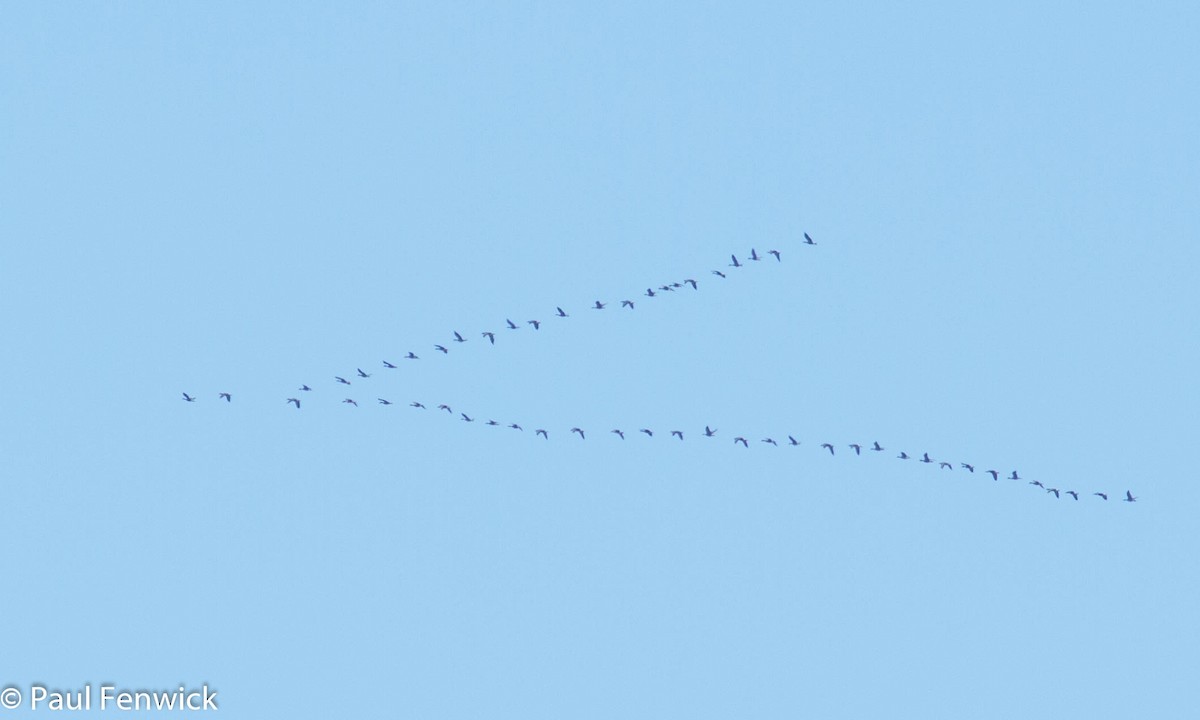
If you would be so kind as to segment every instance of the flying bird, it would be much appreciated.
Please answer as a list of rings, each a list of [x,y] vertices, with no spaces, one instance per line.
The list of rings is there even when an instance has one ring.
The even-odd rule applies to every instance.
[[[1015,480],[1019,480],[1022,478],[1019,478],[1017,471],[1014,470],[1010,476],[1006,479]]]
[[[1040,487],[1045,488],[1045,487],[1040,481],[1034,480],[1035,481],[1030,481],[1028,484]]]
[[[426,409],[426,405],[425,407],[422,403],[415,401],[414,401],[410,403],[410,407],[422,409]]]
[[[744,447],[748,448],[748,443],[745,438],[741,437],[734,437],[734,443],[736,444],[740,442]]]
[[[508,329],[518,329],[520,328],[509,319],[506,318],[506,322],[508,327]]]
[[[770,438],[765,438],[760,441],[761,442],[771,444],[777,447],[779,447],[777,443],[774,439]]]
[[[184,391],[182,394],[183,398],[186,402],[194,402],[195,398]]]
[[[806,231],[805,233],[804,231],[805,243],[805,244],[814,245],[816,244]]]
[[[310,387],[305,384],[300,387],[299,390],[304,391],[312,391],[311,387]]]
[[[497,421],[489,419],[485,424],[491,426],[498,426],[499,424]]]
[[[448,354],[448,349],[442,345],[439,344],[434,346],[436,350],[443,353],[444,354]]]
[[[781,262],[781,255],[779,251],[777,250],[772,250],[768,251],[768,253],[776,257],[777,261],[777,262]]]
[[[523,431],[523,429],[520,425],[516,423],[511,423],[508,427],[516,430]]]
[[[712,437],[716,434],[717,430],[713,429],[706,425],[704,433],[706,437]]]
[[[489,340],[490,344],[494,345],[495,339],[494,333],[488,331],[484,331],[481,335]]]
[[[606,307],[606,303],[602,303],[598,300],[596,300],[594,305],[592,309],[602,310]]]
[[[683,282],[692,286],[693,290],[698,290],[698,284],[696,280],[692,279],[687,279]]]
[[[376,398],[378,399],[378,403],[384,405],[390,405],[393,404],[389,401],[385,399],[381,398]]]
[[[789,434],[788,437],[790,445],[795,446],[797,446],[801,443]]]
[[[539,320],[530,320],[526,323],[533,326],[535,330],[539,330],[541,324]]]
[[[1060,493],[1058,489],[1056,488],[1046,488],[1046,492],[1048,493],[1052,493],[1054,494],[1056,498],[1061,498]]]
[[[973,465],[966,463],[962,463],[959,465],[963,468],[967,469],[969,472],[974,473],[975,469]]]
[[[824,443],[820,446],[823,448],[828,449],[832,457],[835,453],[834,446],[829,443]]]
[[[742,264],[738,260],[735,255],[731,255],[732,261],[729,267],[736,267],[734,268],[742,267]]]
[[[295,398],[288,398],[286,403],[291,403],[295,405],[296,409],[300,409],[300,400]]]
[[[585,434],[583,430],[577,427],[573,427],[570,432],[578,434],[582,439],[586,439]]]
[[[726,278],[726,275],[722,272],[718,270],[713,270],[712,273],[713,274],[722,278]]]
[[[643,428],[638,431],[645,434],[649,437],[653,437],[653,433],[651,430]]]
[[[557,316],[560,317],[565,318],[570,316],[560,307],[556,306]]]
[[[360,368],[356,368],[358,376],[364,378],[368,378],[372,375],[366,373]]]
[[[902,451],[897,457],[899,459],[905,460],[910,459],[910,455],[909,457],[906,452]]]
[[[449,405],[443,404],[438,404],[437,409],[446,411],[447,413],[452,414],[452,410]]]
[[[1067,492],[1065,493],[1072,496],[1075,501],[1078,501],[1079,497],[1077,492],[1072,490],[1064,491]]]
[[[227,392],[220,392],[219,395],[219,399],[223,399],[227,401],[227,402],[231,402],[231,394]]]
[[[871,450],[876,451],[882,451],[886,448],[884,448],[876,441],[875,441],[872,446]]]
[[[861,455],[861,445],[857,444],[849,444],[849,448],[850,447],[855,450],[856,455]]]
[[[473,418],[469,416],[464,413],[460,413],[460,415],[463,421],[468,422],[474,422],[474,418]]]
[[[410,350],[405,357],[405,359],[406,359],[416,360],[420,358],[412,352]]]
[[[335,375],[335,380],[339,383],[347,385],[350,385],[351,383],[343,378],[336,376]]]
[[[460,333],[454,330],[454,341],[461,343],[466,342],[466,339],[462,337]]]
[[[998,480],[998,471],[994,470],[987,470],[986,472],[992,476],[994,481]]]
[[[762,259],[757,255],[757,254],[754,248],[752,248],[750,256],[750,260],[754,261],[758,261]]]
[[[664,286],[660,286],[659,290],[665,292],[674,292],[674,288],[673,288],[669,285],[662,285]]]
[[[617,435],[621,438],[620,439],[624,440],[625,438],[623,431],[622,431],[618,429],[614,429],[610,432]]]
[[[1102,499],[1106,501],[1108,500],[1108,496],[1106,493],[1098,492],[1094,492],[1093,495],[1101,497]]]
[[[655,297],[656,293],[654,292],[653,288],[647,288],[645,295],[648,297]]]
[[[682,432],[677,430],[673,430],[672,432],[671,430],[671,435],[678,438],[680,441],[684,440],[684,437]]]
[[[947,469],[951,469],[952,471],[953,467],[952,464],[947,462],[940,462],[939,464],[940,468]]]
[[[635,308],[634,302],[630,300],[621,300],[621,307],[627,307],[631,310]]]
[[[927,451],[926,453],[923,453],[923,457],[920,461],[924,463],[932,463],[933,461],[928,455]]]
[[[548,434],[546,430],[542,429],[538,429],[535,431],[535,435],[539,435],[548,440]]]
[[[351,404],[355,406],[356,407],[358,406],[357,402],[352,399],[346,398],[348,399],[342,400],[343,404]]]
[[[390,369],[396,369],[397,366],[396,366],[388,361],[384,360],[383,363],[384,367]]]
[[[1129,502],[1136,502],[1137,498],[1130,493],[1127,489],[1126,496],[1122,501]]]

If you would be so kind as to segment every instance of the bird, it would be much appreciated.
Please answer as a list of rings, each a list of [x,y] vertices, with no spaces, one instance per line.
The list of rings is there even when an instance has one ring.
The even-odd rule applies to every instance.
[[[793,446],[797,446],[801,443],[800,442],[790,435],[788,435],[789,443],[789,444]]]
[[[405,357],[405,359],[406,359],[416,360],[420,358],[412,352],[410,350]]]
[[[495,345],[495,338],[494,333],[489,331],[484,331],[481,335],[489,340],[491,345]]]
[[[761,442],[771,444],[777,447],[778,445],[776,441],[774,439],[770,438],[765,438],[760,441]]]
[[[816,244],[806,231],[805,233],[804,231],[805,243],[805,244],[814,245]]]
[[[342,400],[343,404],[351,404],[355,406],[356,407],[358,406],[357,402],[352,399],[346,398],[348,399]]]
[[[1065,493],[1071,495],[1075,501],[1078,501],[1079,497],[1077,492],[1072,490],[1064,491],[1067,492]]]
[[[386,405],[390,405],[393,404],[389,401],[385,399],[381,398],[377,398],[379,403],[379,404]]]
[[[1108,496],[1106,493],[1098,492],[1094,492],[1093,495],[1101,497],[1102,499],[1106,501],[1108,500]]]
[[[526,323],[533,326],[535,330],[539,330],[541,324],[539,320],[530,320]]]
[[[998,480],[998,471],[994,470],[987,470],[986,472],[992,476],[994,481]]]
[[[592,309],[602,310],[606,307],[606,303],[602,303],[598,300],[596,300],[594,305]]]
[[[1035,481],[1030,481],[1028,484],[1044,488],[1045,487],[1040,481],[1034,480]]]
[[[693,279],[687,279],[683,282],[692,286],[693,290],[698,290],[698,282]]]
[[[466,342],[466,339],[462,337],[460,333],[454,330],[454,341],[461,343]]]
[[[638,431],[645,434],[649,437],[653,437],[653,433],[651,430],[643,428]]]
[[[647,288],[645,295],[648,297],[655,297],[656,293],[654,292],[653,288]]]
[[[748,448],[748,443],[745,438],[741,437],[734,437],[734,443],[736,444],[740,442],[744,447]]]
[[[621,300],[621,307],[627,307],[632,310],[636,308],[635,307],[634,302],[630,300]]]
[[[738,260],[735,255],[731,255],[732,261],[729,267],[736,267],[734,268],[742,267],[742,264]]]
[[[623,431],[622,431],[618,429],[614,429],[610,432],[617,435],[621,438],[620,439],[624,440],[625,438]]]
[[[963,468],[967,469],[969,472],[974,473],[975,469],[973,465],[966,463],[962,463],[959,465]]]
[[[183,399],[187,402],[194,402],[195,398],[184,391],[182,394]]]
[[[684,438],[682,431],[676,430],[671,431],[671,435],[675,437],[682,441]]]
[[[425,407],[422,403],[415,401],[414,401],[410,403],[410,407],[422,409],[426,409],[426,405]]]
[[[222,392],[218,394],[220,399],[224,399],[228,402],[231,402],[231,394],[227,392]]]
[[[713,429],[706,425],[704,433],[706,437],[713,437],[717,433],[717,429]]]
[[[828,449],[831,454],[831,456],[835,454],[834,446],[829,443],[824,443],[820,446],[823,448]]]
[[[311,387],[310,387],[305,384],[300,387],[299,390],[304,391],[312,391]]]
[[[508,327],[508,329],[518,329],[520,328],[509,319],[506,318],[506,322]]]
[[[300,400],[295,398],[288,398],[286,403],[291,403],[295,405],[296,409],[300,409]]]
[[[508,427],[516,430],[523,431],[523,429],[519,424],[515,423],[511,423]]]
[[[780,251],[776,250],[769,250],[768,253],[776,257],[777,262],[781,262],[781,255]]]
[[[469,416],[464,413],[460,413],[460,415],[463,421],[468,422],[474,422],[474,418],[473,418]]]
[[[902,451],[896,458],[905,460],[910,459],[910,455],[909,457],[906,452]]]
[[[752,248],[750,256],[750,260],[754,261],[758,261],[762,259],[757,255],[757,254],[754,248]]]
[[[548,440],[548,434],[546,430],[542,429],[538,429],[535,431],[535,435],[539,435]]]
[[[722,272],[718,270],[712,270],[711,272],[715,275],[722,278],[726,278],[727,276]]]
[[[671,282],[671,287],[677,289],[682,287],[683,286],[681,283],[677,282],[673,282],[672,284]]]
[[[871,450],[876,451],[883,451],[886,449],[880,445],[877,441],[875,441],[872,446]]]
[[[939,464],[940,468],[947,469],[951,469],[952,471],[953,467],[952,464],[947,462],[940,462]]]
[[[920,461],[924,463],[932,463],[933,461],[928,455],[927,451],[926,453],[923,453],[923,457]]]
[[[364,378],[368,378],[372,375],[366,373],[360,368],[356,368],[358,376]]]
[[[1126,496],[1122,501],[1129,502],[1136,502],[1137,498],[1130,493],[1127,489]]]
[[[660,286],[659,290],[665,292],[674,292],[674,288],[673,288],[669,285],[662,285],[664,286]]]
[[[584,430],[577,427],[573,427],[570,432],[578,434],[582,439],[586,439]]]
[[[443,353],[444,354],[448,354],[448,349],[442,345],[439,344],[434,346],[436,350]]]
[[[453,414],[451,407],[445,404],[438,404],[437,409],[443,410],[450,414]]]
[[[560,307],[556,306],[557,316],[560,317],[565,318],[570,316]]]
[[[1048,493],[1052,493],[1054,494],[1056,498],[1061,498],[1060,493],[1058,489],[1056,488],[1046,488],[1046,492]]]
[[[1022,478],[1019,478],[1017,471],[1014,470],[1010,476],[1006,479],[1015,480],[1019,480]]]
[[[396,366],[388,361],[384,360],[383,363],[384,367],[390,369],[396,369],[397,366]]]
[[[853,448],[856,454],[857,455],[861,455],[861,445],[855,443],[853,444],[849,444],[849,447]]]
[[[491,426],[498,426],[499,424],[497,421],[490,419],[484,424]]]
[[[351,383],[343,378],[336,376],[335,375],[335,380],[339,383],[347,385],[350,385]]]

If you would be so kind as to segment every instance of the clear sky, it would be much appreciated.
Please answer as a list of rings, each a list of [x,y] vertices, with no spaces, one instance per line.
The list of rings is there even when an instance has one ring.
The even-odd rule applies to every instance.
[[[222,717],[606,718],[639,717],[1192,718],[1200,663],[1196,449],[1200,354],[1200,133],[1200,13],[1192,3],[424,3],[28,3],[0,9],[0,640],[0,687],[217,688]],[[700,286],[649,299],[644,290],[688,277]],[[724,265],[754,249],[782,254],[734,271]],[[953,463],[954,470],[896,459],[899,450]],[[888,450],[856,457],[847,445],[877,441]],[[1057,500],[1025,479],[1082,494]],[[442,402],[477,419],[470,424],[434,409]],[[989,467],[1024,479],[991,481]]]

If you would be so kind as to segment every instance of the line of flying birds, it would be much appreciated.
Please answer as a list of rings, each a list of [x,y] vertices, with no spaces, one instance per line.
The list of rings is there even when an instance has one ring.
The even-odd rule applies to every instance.
[[[689,278],[684,280],[647,288],[643,296],[651,298],[688,287],[698,291],[698,280]],[[917,459],[902,450],[895,458],[902,460],[914,459],[928,465],[936,464],[942,470],[955,470],[954,462],[932,459],[927,452]],[[1047,487],[1041,481],[1031,480],[1027,484],[1041,489],[1057,498],[1068,495],[1078,502],[1080,495],[1078,491]],[[886,449],[877,441],[868,446],[853,442],[845,445],[858,456],[864,450],[883,453]],[[777,447],[781,445],[798,446],[803,443],[791,435],[786,435],[787,443],[782,443],[771,437],[761,438],[758,443]],[[523,426],[515,422],[505,424],[489,419],[483,425],[498,427],[502,425],[515,431],[524,431]],[[732,443],[748,449],[751,443],[745,436],[735,436]],[[733,253],[728,267],[740,269],[747,266]],[[585,441],[588,432],[579,427],[572,427],[569,432]],[[623,441],[626,437],[626,431],[615,427],[607,433]],[[496,343],[496,333],[484,330],[480,335],[492,345]],[[747,258],[749,262],[761,261],[765,258],[752,248]],[[702,436],[714,439],[718,431],[706,424]],[[589,309],[604,310],[611,304],[597,299]],[[820,448],[829,452],[830,456],[836,455],[836,445],[822,442]],[[535,428],[534,436],[549,440],[549,431],[543,428]],[[652,439],[656,432],[649,428],[639,428],[636,433]],[[367,379],[374,375],[356,367],[355,379]],[[960,462],[956,466],[973,474],[976,469],[972,463]],[[669,437],[683,442],[685,432],[671,429]],[[631,299],[620,300],[620,307],[634,310],[636,303]],[[555,307],[555,317],[566,318],[571,316],[560,305]],[[779,250],[770,250],[765,253],[777,262],[783,261]],[[542,320],[532,319],[524,322],[538,331],[543,324]],[[454,330],[451,342],[464,343],[469,340]],[[983,471],[995,481],[1000,479],[1001,471],[991,469]],[[286,401],[298,410],[301,406],[301,399],[289,396]],[[458,415],[463,422],[474,423],[477,419],[461,411]],[[349,386],[353,383],[341,376],[333,376],[337,384]],[[434,350],[443,354],[449,354],[449,347],[435,343]],[[435,409],[454,415],[452,408],[445,404],[438,404]],[[517,330],[522,326],[506,318],[506,329]],[[1105,492],[1093,492],[1089,494],[1107,502],[1109,494]],[[722,279],[727,278],[726,271],[713,269],[710,274]],[[217,399],[232,402],[232,393],[220,392]],[[424,410],[428,408],[422,402],[411,401],[409,407]],[[1127,489],[1123,502],[1136,502],[1137,498]],[[1014,469],[1005,479],[1017,481],[1023,480]],[[184,391],[181,398],[187,402],[195,402],[197,398]],[[377,397],[377,404],[385,406],[394,405],[393,401]],[[419,356],[410,350],[403,358],[409,360],[420,360]],[[383,359],[382,364],[385,369],[398,369],[397,365]],[[357,407],[358,401],[346,397],[341,403]],[[804,245],[817,245],[805,231]],[[297,388],[304,392],[314,391],[307,383]]]

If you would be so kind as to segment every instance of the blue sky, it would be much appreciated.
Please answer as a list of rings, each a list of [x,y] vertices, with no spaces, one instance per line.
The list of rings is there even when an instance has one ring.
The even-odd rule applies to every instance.
[[[0,686],[216,687],[223,717],[1187,717],[1197,703],[1196,428],[1200,177],[1194,7],[1171,4],[783,4],[547,3],[13,4],[0,24],[0,332],[0,469],[6,585],[0,595]],[[1078,502],[957,468],[962,461],[1086,493]],[[783,254],[718,278],[709,273],[753,248]],[[700,282],[665,298],[634,295],[687,276]],[[954,462],[954,471],[894,459],[898,450]],[[855,458],[846,445],[879,440],[889,451]],[[478,417],[470,425],[432,409],[440,402]],[[758,440],[792,434],[803,444],[774,448]],[[482,426],[487,418],[523,424],[525,432]],[[299,412],[284,403],[309,383]],[[504,319],[545,323],[508,332]]]

